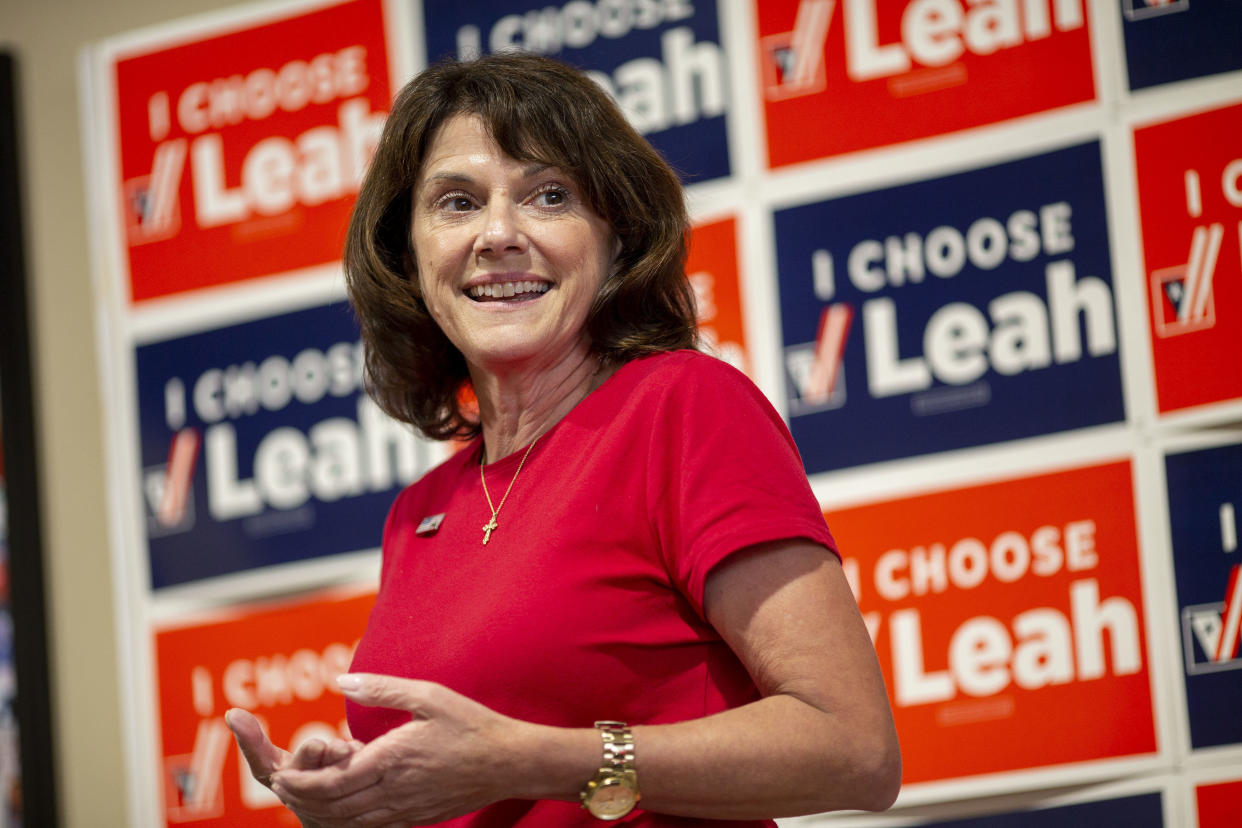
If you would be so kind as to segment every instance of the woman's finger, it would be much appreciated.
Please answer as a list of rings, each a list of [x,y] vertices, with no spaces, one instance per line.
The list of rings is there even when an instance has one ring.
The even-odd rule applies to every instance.
[[[367,706],[388,708],[410,712],[414,717],[424,717],[429,705],[433,705],[437,693],[445,690],[442,686],[431,682],[377,674],[354,673],[338,676],[338,683],[343,693],[354,702]]]
[[[250,712],[234,707],[225,713],[225,721],[232,732],[253,776],[264,785],[270,786],[272,774],[283,766],[289,759],[289,753],[275,746],[268,738],[257,719]]]
[[[322,759],[322,765],[327,765],[336,764],[347,759],[361,748],[361,743],[353,741],[348,742],[341,740],[335,739],[328,742],[325,746],[324,753]]]
[[[331,824],[344,823],[352,827],[365,825],[364,815],[374,816],[377,811],[387,812],[388,817],[378,822],[388,822],[396,815],[386,803],[392,799],[392,792],[384,790],[384,785],[376,785],[340,798],[319,798],[302,796],[286,787],[280,776],[273,786],[273,790],[287,807],[301,815],[308,816],[317,821]]]
[[[311,800],[338,800],[369,788],[383,779],[384,770],[380,763],[362,753],[352,754],[351,761],[332,764],[312,769],[289,767],[280,771],[274,778],[291,796]]]
[[[318,738],[310,738],[297,747],[288,766],[292,768],[308,770],[318,768],[326,764],[325,755],[327,747],[324,741]]]

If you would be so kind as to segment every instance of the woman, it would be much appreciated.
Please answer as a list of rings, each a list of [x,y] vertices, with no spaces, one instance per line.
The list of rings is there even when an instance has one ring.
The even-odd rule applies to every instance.
[[[873,650],[787,429],[754,386],[727,365],[695,351],[693,300],[684,275],[686,219],[679,182],[597,86],[573,69],[535,56],[499,55],[434,66],[408,84],[395,103],[350,225],[345,266],[367,344],[372,392],[388,412],[436,438],[471,437],[464,449],[399,495],[386,524],[380,593],[350,674],[341,678],[354,742],[308,742],[291,755],[271,744],[244,710],[227,717],[252,769],[309,826],[403,826],[453,820],[461,826],[567,826],[620,817],[641,826],[771,824],[770,817],[845,808],[886,809],[896,796],[901,766],[890,711]]]

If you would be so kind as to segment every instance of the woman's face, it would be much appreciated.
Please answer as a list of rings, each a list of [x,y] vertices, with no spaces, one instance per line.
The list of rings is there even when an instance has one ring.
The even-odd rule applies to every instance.
[[[424,160],[413,193],[412,234],[420,288],[426,305],[446,335],[462,351],[471,367],[497,372],[546,367],[590,348],[584,327],[589,309],[614,260],[616,244],[610,226],[588,206],[575,182],[558,168],[512,159],[495,144],[479,116],[462,113],[445,122],[438,130]]]

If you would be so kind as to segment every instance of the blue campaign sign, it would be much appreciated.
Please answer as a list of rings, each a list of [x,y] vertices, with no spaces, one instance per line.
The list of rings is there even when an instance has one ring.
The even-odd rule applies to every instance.
[[[1242,689],[1242,654],[1239,643],[1242,620],[1242,554],[1238,548],[1237,511],[1242,510],[1242,443],[1166,456],[1167,489],[1186,695],[1192,745],[1193,749],[1242,743],[1242,717],[1238,716]]]
[[[259,567],[378,547],[386,512],[399,489],[426,471],[430,458],[429,445],[386,416],[362,392],[362,352],[357,325],[347,305],[336,303],[146,345],[136,349],[142,470],[141,482],[153,589]]]
[[[587,71],[615,97],[637,130],[662,154],[687,185],[730,175],[725,116],[729,99],[726,54],[721,41],[715,0],[483,0],[425,0],[423,6],[427,57],[432,61],[450,56],[462,59],[504,50],[521,50],[552,56]]]
[[[1242,69],[1242,4],[1223,0],[1118,0],[1121,10],[1130,88],[1135,90],[1161,84]]]
[[[1106,825],[1124,825],[1128,828],[1159,828],[1164,825],[1162,794],[1153,792],[1144,794],[1056,807],[978,817],[967,819],[926,823],[925,828],[1093,828]]]
[[[810,473],[1057,432],[1123,420],[1124,411],[1099,143],[1091,142],[1020,160],[940,178],[781,210],[774,214],[787,395],[791,429]]]

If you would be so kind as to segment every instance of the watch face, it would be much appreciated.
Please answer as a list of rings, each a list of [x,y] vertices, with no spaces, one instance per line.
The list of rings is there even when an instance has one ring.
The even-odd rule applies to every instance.
[[[588,806],[589,811],[599,819],[615,819],[626,815],[632,810],[637,801],[636,793],[620,779],[612,778],[606,780],[592,792]]]

